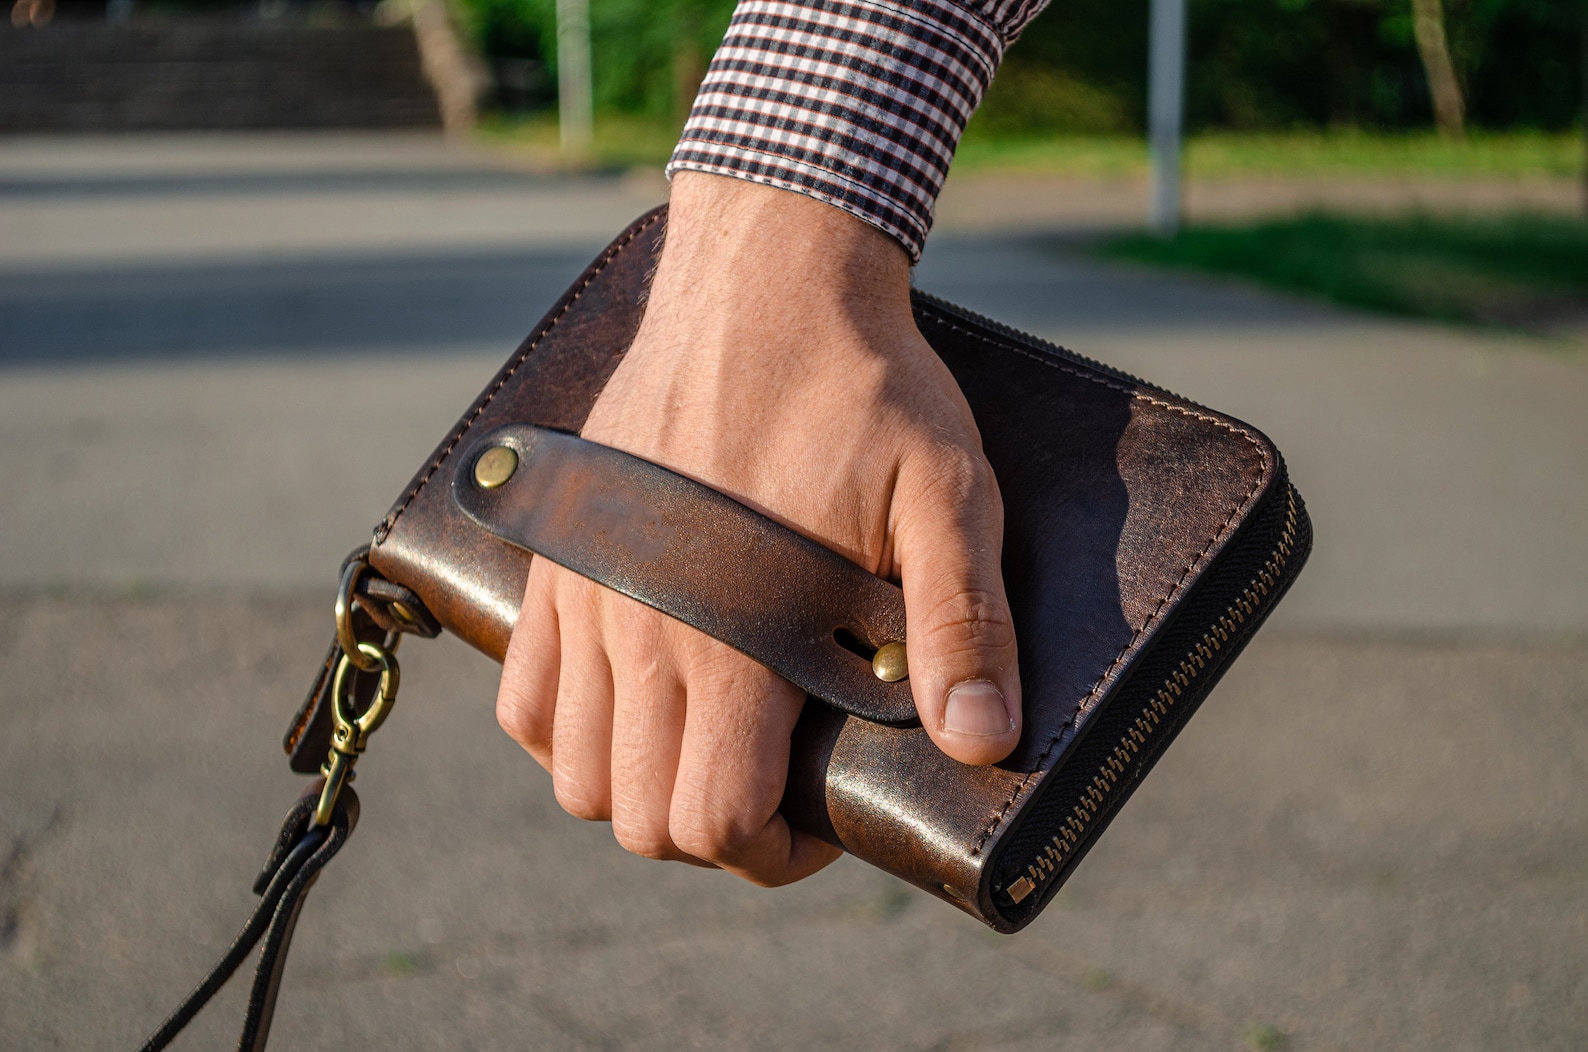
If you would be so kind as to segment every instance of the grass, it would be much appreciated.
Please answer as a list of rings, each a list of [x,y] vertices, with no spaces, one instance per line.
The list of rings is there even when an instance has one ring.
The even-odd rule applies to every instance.
[[[408,975],[416,973],[420,967],[420,961],[413,955],[403,951],[391,951],[384,956],[381,963],[381,968],[385,973],[393,975]]]
[[[1102,243],[1097,250],[1107,257],[1242,277],[1276,288],[1319,296],[1338,303],[1388,313],[1528,329],[1547,328],[1551,317],[1567,312],[1588,312],[1588,222],[1568,217],[1519,214],[1492,218],[1422,216],[1382,218],[1313,214],[1234,225],[1189,228],[1170,241],[1135,233]]]
[[[1584,170],[1585,148],[1582,135],[1529,132],[1492,133],[1477,131],[1458,141],[1428,133],[1389,135],[1347,130],[1327,133],[1293,133],[1285,135],[1242,135],[1223,133],[1195,138],[1189,142],[1186,158],[1189,177],[1302,175],[1417,176],[1440,178],[1578,178]]]
[[[1288,1043],[1287,1036],[1271,1023],[1256,1023],[1247,1027],[1244,1034],[1246,1046],[1255,1052],[1278,1052],[1286,1047]]]
[[[1579,133],[1475,132],[1457,142],[1429,133],[1387,134],[1342,130],[1263,134],[1220,132],[1195,136],[1187,141],[1185,156],[1187,178],[1279,178],[1296,177],[1571,178],[1582,174],[1585,150]],[[995,137],[980,133],[973,125],[961,143],[955,166],[958,171],[1110,178],[1145,175],[1148,151],[1140,135],[1088,136]],[[584,162],[602,168],[658,167],[665,163],[679,130],[671,121],[604,114],[596,119],[593,152]],[[567,167],[559,153],[555,112],[544,112],[526,116],[486,115],[477,132],[485,144],[516,154],[536,167]]]
[[[1585,149],[1581,135],[1529,132],[1475,133],[1458,142],[1429,133],[1387,134],[1344,130],[1324,132],[1301,131],[1281,134],[1217,132],[1191,137],[1186,141],[1184,159],[1187,179],[1272,178],[1312,177],[1502,179],[1578,177],[1583,171]],[[1018,139],[981,137],[972,129],[962,141],[956,163],[957,170],[1104,177],[1145,175],[1149,156],[1144,142],[1136,137],[1053,137]]]
[[[590,157],[570,163],[561,156],[555,112],[524,116],[484,115],[475,132],[485,145],[516,156],[533,167],[548,169],[593,167],[603,169],[659,168],[666,162],[681,130],[670,122],[635,117],[602,115],[595,121],[594,138]]]
[[[1090,990],[1099,992],[1111,989],[1115,986],[1117,981],[1114,975],[1106,969],[1099,967],[1088,967],[1081,976],[1082,985]]]

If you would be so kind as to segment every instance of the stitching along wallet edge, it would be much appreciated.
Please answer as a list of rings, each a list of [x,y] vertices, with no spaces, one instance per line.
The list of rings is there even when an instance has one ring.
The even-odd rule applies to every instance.
[[[1000,932],[1015,932],[1031,921],[1057,890],[1292,582],[1311,548],[1311,524],[1274,445],[1253,428],[1057,347],[917,292],[914,307],[921,332],[951,368],[975,415],[1006,506],[1005,580],[1018,634],[1025,707],[1024,737],[1014,753],[996,766],[967,767],[942,755],[919,726],[886,709],[808,699],[795,735],[783,810],[791,822],[957,906]],[[527,425],[575,434],[636,333],[665,225],[665,206],[640,218],[598,258],[527,339],[439,446],[375,532],[369,565],[419,597],[439,624],[500,662],[520,606],[531,554],[510,529],[467,508],[474,467],[489,436]],[[807,688],[825,681],[788,672],[784,642],[730,640]],[[319,763],[308,709],[287,741],[296,767]],[[838,625],[872,648],[886,641],[885,612]]]

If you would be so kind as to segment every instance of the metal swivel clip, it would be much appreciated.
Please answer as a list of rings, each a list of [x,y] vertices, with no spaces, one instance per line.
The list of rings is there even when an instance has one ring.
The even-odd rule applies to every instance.
[[[325,782],[313,819],[318,827],[328,825],[341,788],[351,779],[355,763],[365,750],[369,737],[390,714],[400,683],[400,671],[395,652],[400,636],[389,635],[385,645],[356,641],[351,622],[354,591],[366,567],[361,559],[349,565],[344,573],[336,605],[336,622],[341,651],[333,674],[331,695],[333,724],[332,738],[327,760],[321,769]],[[380,675],[378,688],[367,710],[357,714],[353,693],[353,680],[359,672],[376,673]]]

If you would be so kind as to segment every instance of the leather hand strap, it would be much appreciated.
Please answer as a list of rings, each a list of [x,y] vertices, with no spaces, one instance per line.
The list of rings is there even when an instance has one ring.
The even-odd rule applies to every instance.
[[[321,789],[318,783],[288,811],[275,846],[253,888],[262,898],[230,947],[190,995],[141,1046],[140,1052],[158,1052],[166,1047],[220,989],[263,937],[263,944],[238,1045],[239,1052],[263,1052],[290,941],[307,892],[323,868],[343,846],[357,822],[359,803],[351,787],[341,789],[329,827],[313,827],[312,820]]]
[[[511,425],[483,435],[465,452],[452,489],[455,501],[470,518],[492,534],[684,621],[755,659],[815,697],[844,712],[879,723],[904,725],[918,719],[908,681],[884,682],[874,674],[868,655],[885,644],[906,639],[902,591],[839,555],[710,488],[638,457],[561,432],[531,425]]]

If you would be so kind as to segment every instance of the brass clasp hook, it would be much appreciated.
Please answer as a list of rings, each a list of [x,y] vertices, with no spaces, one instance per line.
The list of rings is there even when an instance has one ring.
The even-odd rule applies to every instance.
[[[395,654],[387,648],[368,643],[357,643],[358,656],[369,663],[369,669],[380,669],[380,679],[377,691],[368,710],[360,716],[353,711],[349,673],[356,675],[357,667],[353,658],[345,652],[339,657],[332,683],[333,734],[328,758],[321,770],[326,780],[315,814],[315,824],[322,827],[329,824],[336,799],[342,787],[351,777],[354,764],[365,749],[369,737],[390,714],[400,683],[400,670]]]

